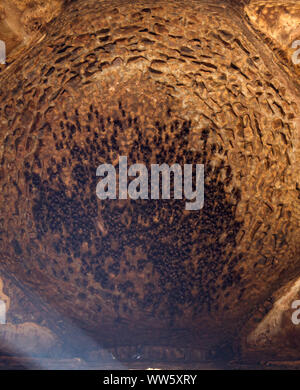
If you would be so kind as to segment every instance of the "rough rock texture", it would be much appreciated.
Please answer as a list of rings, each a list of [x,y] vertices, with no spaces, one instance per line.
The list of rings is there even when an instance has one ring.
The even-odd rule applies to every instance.
[[[17,325],[9,324],[0,326],[0,345],[1,351],[9,351],[15,354],[34,356],[35,355],[47,355],[56,344],[58,340],[56,338],[48,329],[39,326],[33,323],[22,323],[24,324]]]
[[[0,267],[15,292],[13,279],[22,283],[25,291],[36,296],[37,308],[47,306],[49,327],[59,332],[57,321],[51,321],[51,308],[58,312],[61,321],[69,320],[96,341],[107,346],[128,345],[193,346],[231,357],[234,343],[250,333],[272,308],[278,290],[300,275],[299,142],[299,87],[291,72],[287,73],[278,56],[253,27],[260,28],[260,18],[250,24],[238,2],[214,1],[81,1],[70,3],[49,25],[45,25],[38,40],[25,29],[31,43],[9,59],[0,76],[0,210]],[[96,196],[96,167],[103,162],[117,164],[119,155],[128,155],[128,163],[205,163],[205,206],[198,212],[184,211],[184,201],[99,201]],[[11,305],[26,318],[26,307],[11,299]]]
[[[245,8],[246,15],[248,16],[254,28],[260,31],[260,33],[264,35],[266,40],[277,54],[281,66],[284,67],[285,71],[300,74],[299,66],[295,66],[292,60],[295,49],[293,46],[293,42],[300,40],[300,1],[286,1],[270,0],[266,1],[260,0],[252,0]]]
[[[60,0],[1,0],[0,10],[1,20],[3,21],[14,30],[17,28],[16,34],[22,36],[27,35],[39,30],[57,16],[59,15],[62,9],[63,5],[68,3],[68,1]]]

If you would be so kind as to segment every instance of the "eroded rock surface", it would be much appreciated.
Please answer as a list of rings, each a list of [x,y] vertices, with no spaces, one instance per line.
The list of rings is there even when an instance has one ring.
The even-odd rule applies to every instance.
[[[251,26],[238,2],[186,1],[81,1],[69,4],[50,24],[43,26],[44,34],[18,58],[14,57],[0,77],[1,238],[0,245],[1,267],[47,304],[72,321],[100,343],[108,344],[197,345],[206,349],[233,345],[244,326],[249,333],[273,308],[272,294],[299,275],[299,215],[299,87],[291,72],[287,73],[278,56],[253,27],[260,28],[260,20],[253,18]],[[101,201],[96,198],[96,167],[102,163],[117,163],[120,155],[128,156],[128,163],[203,163],[205,167],[205,206],[198,212],[185,212],[184,201],[171,200]]]

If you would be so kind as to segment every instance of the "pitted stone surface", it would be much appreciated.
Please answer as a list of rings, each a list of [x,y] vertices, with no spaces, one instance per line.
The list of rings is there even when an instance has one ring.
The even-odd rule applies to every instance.
[[[222,3],[191,1],[124,2],[118,1],[80,1],[73,4],[46,28],[47,35],[4,73],[0,80],[0,113],[1,265],[6,272],[13,274],[49,304],[99,339],[112,344],[116,341],[157,342],[183,343],[192,341],[218,343],[231,338],[273,291],[299,271],[299,178],[296,167],[299,162],[299,140],[296,135],[299,128],[298,95],[282,69],[274,63],[274,54],[248,27],[240,15]],[[120,155],[127,155],[129,163],[205,163],[205,207],[197,212],[185,212],[184,201],[99,201],[96,196],[96,167],[105,162],[116,164]]]

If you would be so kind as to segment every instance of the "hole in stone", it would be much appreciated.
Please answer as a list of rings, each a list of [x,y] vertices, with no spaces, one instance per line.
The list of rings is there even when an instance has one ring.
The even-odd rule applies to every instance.
[[[4,41],[0,40],[0,64],[5,64],[6,62],[6,45]]]
[[[0,325],[2,325],[6,324],[6,303],[2,300],[0,300]]]

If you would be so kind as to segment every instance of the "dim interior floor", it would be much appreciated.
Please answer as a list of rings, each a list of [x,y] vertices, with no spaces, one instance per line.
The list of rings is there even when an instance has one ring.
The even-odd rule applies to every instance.
[[[141,361],[131,362],[125,362],[117,364],[113,364],[109,362],[101,361],[89,361],[76,357],[65,359],[58,359],[45,357],[41,358],[15,357],[13,356],[0,356],[0,370],[108,370],[110,371],[117,370],[201,370],[209,371],[211,370],[300,370],[300,361],[270,361],[258,363],[236,362],[237,361],[226,362],[214,361],[182,362]]]

